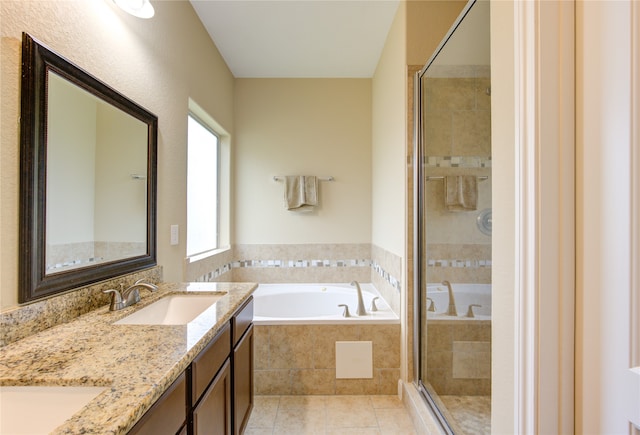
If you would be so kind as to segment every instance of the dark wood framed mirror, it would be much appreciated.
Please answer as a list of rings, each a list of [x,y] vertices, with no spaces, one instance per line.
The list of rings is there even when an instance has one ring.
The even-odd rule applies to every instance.
[[[158,121],[156,116],[117,91],[48,48],[27,34],[23,32],[20,143],[19,303],[27,302],[156,265],[157,136]]]

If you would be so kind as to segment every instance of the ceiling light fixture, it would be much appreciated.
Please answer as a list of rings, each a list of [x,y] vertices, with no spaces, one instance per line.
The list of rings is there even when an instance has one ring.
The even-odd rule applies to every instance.
[[[146,19],[154,16],[154,9],[149,0],[112,0],[116,5],[126,12],[137,17]]]

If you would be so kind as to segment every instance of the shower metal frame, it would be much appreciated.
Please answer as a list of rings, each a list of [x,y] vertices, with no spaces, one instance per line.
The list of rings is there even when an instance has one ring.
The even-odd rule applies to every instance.
[[[431,396],[422,381],[421,374],[422,361],[421,338],[423,334],[422,321],[422,309],[423,301],[421,289],[426,276],[422,273],[423,253],[422,246],[423,242],[425,210],[423,208],[425,204],[424,190],[426,181],[424,167],[425,163],[423,125],[423,110],[422,97],[423,93],[422,78],[471,9],[478,0],[469,0],[450,29],[426,63],[424,67],[414,75],[414,114],[413,165],[413,202],[414,206],[413,219],[413,297],[414,301],[413,324],[414,335],[413,344],[413,381],[420,394],[435,415],[443,430],[450,435],[455,435],[453,430]]]

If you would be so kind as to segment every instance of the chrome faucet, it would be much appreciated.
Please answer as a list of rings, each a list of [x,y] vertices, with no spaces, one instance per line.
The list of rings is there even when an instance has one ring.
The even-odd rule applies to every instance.
[[[139,290],[141,288],[154,292],[158,290],[157,286],[153,284],[145,282],[142,278],[131,286],[123,290],[124,285],[122,283],[120,291],[113,289],[103,291],[103,293],[111,293],[111,301],[109,310],[112,311],[120,310],[137,303],[141,300]]]
[[[446,313],[448,315],[453,316],[457,316],[456,304],[455,302],[454,293],[451,285],[449,281],[443,281],[442,284],[443,285],[447,286],[449,298],[449,302],[448,309]]]
[[[353,281],[349,284],[356,287],[358,302],[356,313],[358,316],[362,316],[367,315],[363,300],[362,293],[359,283],[357,281]]]

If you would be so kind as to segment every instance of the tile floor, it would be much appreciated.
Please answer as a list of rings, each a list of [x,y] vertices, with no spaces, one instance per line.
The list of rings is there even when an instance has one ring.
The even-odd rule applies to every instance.
[[[491,396],[440,396],[440,400],[444,403],[448,411],[453,417],[463,433],[462,435],[487,435],[491,433]]]
[[[255,396],[255,404],[244,435],[258,435],[271,434],[275,435],[338,434],[351,434],[408,435],[416,433],[409,415],[398,396],[357,396],[339,395],[325,396]]]

